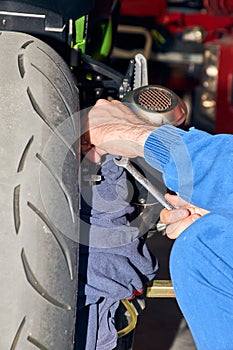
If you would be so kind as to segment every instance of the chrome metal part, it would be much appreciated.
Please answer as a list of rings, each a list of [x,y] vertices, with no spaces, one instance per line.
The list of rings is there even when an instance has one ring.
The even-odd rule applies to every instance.
[[[171,125],[178,126],[182,125],[185,121],[188,113],[186,105],[182,99],[177,96],[174,92],[169,89],[162,86],[156,85],[151,85],[147,86],[140,87],[128,93],[122,101],[140,118],[148,122],[149,125],[153,125],[157,127],[164,125]]]
[[[171,280],[155,280],[148,284],[146,292],[146,297],[149,298],[175,298],[175,295],[173,287]]]
[[[148,84],[148,76],[147,61],[145,57],[142,54],[138,53],[135,57],[135,64],[134,79],[133,90],[134,90],[140,87],[147,86]]]
[[[146,189],[153,196],[157,199],[159,203],[165,207],[165,208],[171,210],[175,208],[171,205],[171,204],[167,202],[162,193],[145,177],[132,165],[128,158],[124,157],[119,158],[121,159],[113,158],[115,164],[124,168]]]

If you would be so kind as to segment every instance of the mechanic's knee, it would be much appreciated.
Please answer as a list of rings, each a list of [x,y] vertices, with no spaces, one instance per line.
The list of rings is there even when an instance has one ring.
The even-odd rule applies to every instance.
[[[184,235],[183,235],[176,240],[173,246],[170,256],[170,263],[169,261],[170,268],[170,272],[175,292],[177,288],[179,291],[182,285],[182,290],[188,287],[188,281],[192,273],[192,269],[195,268],[195,260],[193,248],[192,243],[191,244],[192,238],[191,240]]]

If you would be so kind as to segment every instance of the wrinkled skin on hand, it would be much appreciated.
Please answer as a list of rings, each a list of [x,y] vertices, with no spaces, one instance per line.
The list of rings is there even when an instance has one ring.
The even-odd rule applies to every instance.
[[[138,118],[132,111],[121,102],[116,100],[110,101],[100,99],[89,112],[87,117],[82,122],[82,136],[81,141],[82,149],[82,153],[94,162],[98,162],[101,156],[108,153],[115,155],[123,156],[132,158],[138,156],[143,156],[143,147],[146,139],[151,132],[156,129],[155,127]]]

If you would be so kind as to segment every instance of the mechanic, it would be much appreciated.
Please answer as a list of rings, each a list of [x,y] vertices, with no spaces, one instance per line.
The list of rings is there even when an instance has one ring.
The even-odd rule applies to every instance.
[[[192,128],[188,132],[169,125],[156,127],[143,120],[139,119],[130,109],[118,101],[111,101],[99,100],[89,113],[88,118],[88,127],[82,131],[87,137],[83,137],[82,146],[83,153],[93,161],[98,162],[102,155],[109,153],[129,157],[143,157],[153,167],[162,172],[166,186],[178,195],[167,194],[165,198],[177,208],[171,211],[164,209],[161,213],[161,220],[168,225],[166,232],[171,239],[177,238],[172,249],[170,259],[170,272],[177,300],[182,311],[188,323],[198,350],[233,350],[233,219],[232,214],[233,192],[233,135],[211,135],[205,132]]]

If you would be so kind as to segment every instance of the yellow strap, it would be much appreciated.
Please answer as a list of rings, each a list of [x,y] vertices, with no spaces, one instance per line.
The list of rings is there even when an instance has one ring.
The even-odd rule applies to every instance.
[[[129,324],[124,328],[122,330],[118,331],[118,336],[119,338],[124,336],[128,334],[134,329],[135,329],[137,322],[137,314],[135,309],[132,305],[128,300],[121,300],[122,303],[126,309],[129,313],[131,320]]]

